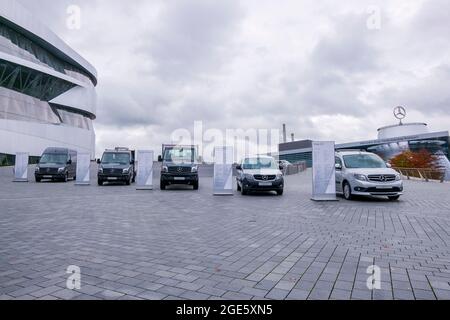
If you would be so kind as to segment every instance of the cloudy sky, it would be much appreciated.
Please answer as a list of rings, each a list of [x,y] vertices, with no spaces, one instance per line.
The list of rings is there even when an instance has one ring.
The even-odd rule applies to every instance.
[[[243,128],[279,128],[285,122],[298,139],[331,139],[342,142],[376,138],[377,127],[396,123],[391,109],[402,104],[408,109],[408,121],[426,121],[433,131],[450,130],[450,19],[450,0],[348,0],[344,1],[320,0],[267,1],[263,0],[210,0],[175,1],[169,0],[19,0],[63,39],[95,66],[99,73],[97,135],[97,151],[116,145],[159,148],[177,128],[191,129],[195,120],[202,120],[206,128],[230,129]],[[81,27],[78,31],[67,28],[67,6],[77,4],[81,10]]]

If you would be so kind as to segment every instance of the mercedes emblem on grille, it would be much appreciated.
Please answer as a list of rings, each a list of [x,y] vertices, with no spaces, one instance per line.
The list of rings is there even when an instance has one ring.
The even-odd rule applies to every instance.
[[[182,167],[178,167],[177,171],[180,173],[184,170],[183,169]]]
[[[268,176],[265,175],[263,176],[262,177],[263,180],[268,180]]]

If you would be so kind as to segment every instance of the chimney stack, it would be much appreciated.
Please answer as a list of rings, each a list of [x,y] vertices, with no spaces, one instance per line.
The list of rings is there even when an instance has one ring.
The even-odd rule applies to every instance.
[[[287,143],[287,135],[286,124],[283,124],[283,143]]]
[[[295,142],[295,136],[293,132],[291,135],[292,142]]]

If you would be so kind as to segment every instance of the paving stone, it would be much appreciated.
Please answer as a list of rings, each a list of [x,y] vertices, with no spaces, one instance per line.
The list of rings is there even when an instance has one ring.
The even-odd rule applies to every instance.
[[[329,203],[310,202],[310,172],[286,177],[286,191],[283,197],[267,194],[224,198],[212,197],[212,177],[202,177],[200,190],[193,192],[184,188],[162,191],[154,189],[151,197],[130,187],[118,185],[101,188],[93,184],[85,188],[74,188],[72,183],[12,184],[9,169],[0,168],[0,299],[178,299],[181,295],[202,299],[240,298],[251,299],[347,299],[350,291],[352,299],[450,299],[450,254],[448,250],[450,218],[450,191],[447,184],[405,181],[405,195],[396,204],[383,199],[359,199]],[[82,288],[79,292],[66,289],[66,267],[77,264],[82,270]],[[382,290],[367,290],[367,267],[374,263],[382,269]],[[57,209],[50,201],[55,198],[59,199]],[[129,210],[127,198],[133,203],[133,211]]]

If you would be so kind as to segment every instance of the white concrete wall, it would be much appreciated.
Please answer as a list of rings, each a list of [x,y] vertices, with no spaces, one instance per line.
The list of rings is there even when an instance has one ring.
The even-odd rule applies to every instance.
[[[68,126],[45,124],[30,122],[26,122],[11,120],[6,120],[0,119],[0,152],[8,154],[14,154],[17,152],[29,152],[31,156],[41,156],[42,152],[48,147],[65,147],[73,149],[77,151],[88,152],[91,154],[91,158],[95,159],[95,135],[94,131],[87,130]]]
[[[387,139],[399,137],[403,137],[416,135],[429,133],[427,125],[423,123],[414,123],[408,124],[409,123],[401,125],[387,127],[379,129],[378,135],[378,139]]]

